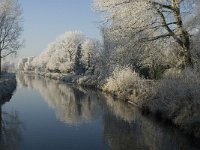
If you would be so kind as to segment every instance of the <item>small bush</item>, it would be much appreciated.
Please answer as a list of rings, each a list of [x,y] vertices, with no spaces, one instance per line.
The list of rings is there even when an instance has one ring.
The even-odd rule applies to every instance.
[[[111,93],[119,98],[126,98],[132,94],[134,89],[139,89],[142,87],[143,83],[143,79],[140,78],[139,74],[134,71],[129,67],[116,67],[113,72],[111,76],[106,80],[106,82],[103,87],[103,91],[105,91]]]
[[[73,72],[73,68],[74,64],[71,62],[66,62],[61,64],[60,63],[59,69],[61,73],[69,73]]]
[[[180,126],[184,129],[185,129],[189,132],[194,132],[193,129],[197,127],[195,126],[198,125],[199,126],[198,133],[200,136],[200,80],[198,76],[198,73],[190,69],[188,69],[179,74],[170,74],[160,81],[154,90],[153,96],[151,99],[147,100],[145,105],[153,112],[162,112],[163,115],[168,118],[172,120],[175,124]],[[195,132],[197,133],[197,129],[195,129],[196,131]]]

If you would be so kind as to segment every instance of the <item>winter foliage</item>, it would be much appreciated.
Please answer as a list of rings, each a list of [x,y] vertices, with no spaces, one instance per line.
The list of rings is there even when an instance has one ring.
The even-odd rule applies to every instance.
[[[94,3],[96,9],[104,12],[102,13],[103,25],[106,29],[104,35],[106,35],[105,42],[112,51],[111,54],[112,61],[120,63],[122,65],[132,64],[137,68],[147,68],[151,71],[151,66],[145,66],[155,60],[160,60],[159,65],[165,68],[174,67],[184,68],[184,66],[192,65],[196,65],[194,50],[192,47],[197,44],[197,35],[199,35],[199,20],[198,16],[199,10],[199,2],[194,0],[189,1],[185,0],[181,1],[177,0],[170,1],[166,0],[161,1],[155,0],[116,0],[95,0]],[[170,63],[171,56],[176,56],[171,59],[174,60],[178,60],[173,62],[173,64]],[[169,60],[169,65],[168,67],[164,61]],[[196,47],[195,53],[199,52]],[[148,54],[154,54],[150,56],[150,58]],[[194,39],[190,38],[194,36]]]
[[[33,57],[21,59],[18,64],[18,70],[25,71],[45,72],[64,73],[75,73],[80,74],[85,72],[85,70],[88,70],[95,67],[95,58],[98,57],[99,51],[101,45],[98,41],[91,39],[87,38],[84,34],[78,31],[70,31],[72,32],[67,32],[62,35],[55,40],[55,41],[48,45],[47,49],[44,51],[38,56],[34,58]]]
[[[188,132],[198,136],[200,135],[199,124],[200,119],[199,117],[200,113],[199,109],[200,105],[200,95],[199,90],[200,92],[200,86],[199,73],[193,70],[189,69],[188,69],[175,75],[175,73],[169,74],[163,79],[159,82],[157,86],[155,86],[153,92],[149,98],[143,102],[143,106],[147,106],[150,110],[152,112],[156,113],[160,113],[166,118],[168,118],[172,120],[172,122]]]
[[[103,88],[104,91],[110,92],[119,97],[125,98],[128,95],[130,95],[130,92],[134,89],[140,89],[143,81],[144,80],[140,78],[139,74],[134,71],[129,67],[123,67],[117,66],[114,70],[111,76],[107,79],[106,83]]]

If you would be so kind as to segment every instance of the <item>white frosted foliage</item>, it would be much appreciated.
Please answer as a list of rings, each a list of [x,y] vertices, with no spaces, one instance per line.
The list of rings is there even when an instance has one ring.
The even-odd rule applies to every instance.
[[[88,59],[90,59],[89,61],[92,65],[95,55],[97,55],[98,47],[101,45],[97,45],[98,41],[91,39],[87,38],[82,32],[76,31],[69,31],[71,32],[66,32],[60,36],[54,41],[48,45],[46,49],[38,56],[34,58],[32,57],[20,59],[17,68],[19,69],[17,70],[26,71],[47,72],[71,73],[73,72],[73,70],[75,61],[75,57],[77,49],[79,44],[83,45],[82,55],[83,57],[83,62],[88,62]],[[90,57],[87,56],[89,55]]]

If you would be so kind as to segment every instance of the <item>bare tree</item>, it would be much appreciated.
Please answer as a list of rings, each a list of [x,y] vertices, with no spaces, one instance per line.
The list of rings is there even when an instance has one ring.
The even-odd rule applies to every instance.
[[[1,0],[0,5],[0,74],[1,72],[1,64],[2,58],[3,58],[11,54],[16,54],[18,49],[22,47],[23,43],[23,42],[21,39],[21,34],[23,30],[22,25],[22,20],[21,16],[22,12],[20,5],[17,0]]]

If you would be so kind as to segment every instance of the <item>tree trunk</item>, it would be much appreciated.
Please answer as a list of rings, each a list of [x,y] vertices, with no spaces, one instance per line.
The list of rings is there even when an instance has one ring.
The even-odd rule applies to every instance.
[[[2,61],[1,50],[0,52],[0,79],[1,77],[2,70],[1,63],[2,65]]]
[[[70,60],[68,61],[72,62],[72,54],[69,50],[69,58]]]
[[[2,143],[2,105],[0,103],[0,147]]]
[[[180,40],[178,41],[177,41],[182,48],[183,50],[184,55],[183,58],[184,56],[184,61],[183,68],[190,67],[194,68],[193,67],[193,64],[190,46],[190,39],[189,34],[184,28],[181,15],[180,10],[180,0],[172,0],[171,2],[172,8],[173,6],[173,11],[175,19],[177,23],[176,22],[177,28],[177,33],[176,33]]]
[[[189,67],[193,68],[194,67],[193,64],[194,66],[192,59],[191,51],[190,46],[190,40],[188,34],[187,36],[187,32],[185,36],[184,47],[183,45],[185,52],[185,67]]]

